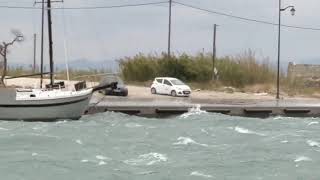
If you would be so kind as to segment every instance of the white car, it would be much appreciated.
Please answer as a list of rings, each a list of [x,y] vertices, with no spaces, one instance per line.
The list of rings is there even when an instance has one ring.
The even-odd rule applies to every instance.
[[[169,77],[159,77],[155,78],[151,86],[151,93],[154,94],[164,94],[174,96],[184,96],[188,97],[191,93],[191,91],[190,87],[178,79]]]

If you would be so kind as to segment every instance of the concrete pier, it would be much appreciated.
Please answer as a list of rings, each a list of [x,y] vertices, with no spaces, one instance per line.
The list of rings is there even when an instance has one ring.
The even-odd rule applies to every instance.
[[[237,116],[256,117],[282,116],[299,117],[320,117],[320,102],[316,99],[301,99],[279,100],[239,99],[219,99],[213,100],[185,98],[162,97],[160,98],[144,98],[122,97],[108,97],[94,96],[91,104],[85,114],[91,114],[105,112],[109,111],[118,112],[134,115],[142,116],[159,117],[171,115],[180,114],[187,112],[192,108],[199,108],[205,111],[215,113],[219,113]]]

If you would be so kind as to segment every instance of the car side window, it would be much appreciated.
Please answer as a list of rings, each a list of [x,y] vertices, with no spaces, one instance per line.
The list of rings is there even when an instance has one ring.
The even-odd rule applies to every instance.
[[[162,83],[162,79],[157,79],[155,80],[159,83]]]
[[[173,85],[167,80],[164,80],[164,84],[171,86]]]

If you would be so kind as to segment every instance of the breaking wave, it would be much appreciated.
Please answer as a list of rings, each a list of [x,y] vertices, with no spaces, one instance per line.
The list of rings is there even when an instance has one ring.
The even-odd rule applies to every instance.
[[[198,104],[188,110],[188,112],[181,115],[180,117],[185,119],[186,118],[187,118],[194,115],[198,115],[203,114],[208,112],[201,110],[201,105]]]
[[[315,121],[308,123],[308,126],[315,125],[315,124],[319,124],[319,122],[318,121]]]
[[[56,124],[63,124],[69,122],[66,120],[61,120],[63,121],[58,121],[54,123]]]
[[[97,154],[96,159],[101,160],[111,160],[111,158],[100,155],[98,155]]]
[[[75,142],[78,144],[82,145],[84,143],[79,139],[78,138]]]
[[[186,145],[193,144],[202,146],[207,147],[209,146],[207,144],[203,144],[199,143],[188,137],[179,137],[177,140],[179,141],[172,144],[175,145]]]
[[[86,159],[82,159],[81,162],[86,163],[90,161]]]
[[[265,136],[265,134],[260,133],[253,131],[240,127],[237,126],[233,129],[237,132],[243,134],[253,134],[261,136]]]
[[[148,166],[156,164],[162,162],[166,162],[168,159],[166,155],[158,153],[152,152],[151,153],[139,155],[139,157],[134,159],[125,160],[124,163],[129,164],[127,165],[141,166],[146,165]]]
[[[136,128],[141,127],[143,126],[137,123],[128,123],[124,125],[128,128]]]
[[[207,178],[212,178],[212,175],[208,175],[198,171],[194,171],[190,173],[190,176],[197,176]]]
[[[320,143],[316,141],[311,140],[307,140],[307,144],[312,147],[320,147]]]
[[[308,157],[304,156],[300,156],[298,157],[293,161],[295,162],[308,161],[312,161],[312,159]]]
[[[102,160],[100,161],[99,161],[98,165],[100,166],[108,164],[104,161]]]
[[[0,130],[5,131],[9,131],[9,129],[1,127],[0,126]]]
[[[157,173],[159,172],[151,171],[144,171],[146,172],[142,172],[136,173],[139,175],[148,175]]]

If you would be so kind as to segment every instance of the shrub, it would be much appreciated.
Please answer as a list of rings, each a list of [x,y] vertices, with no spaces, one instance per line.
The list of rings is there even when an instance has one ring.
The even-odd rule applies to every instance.
[[[211,81],[212,75],[212,55],[200,53],[194,56],[191,56],[184,53],[178,56],[173,55],[169,58],[166,54],[156,55],[145,55],[141,53],[133,57],[126,57],[119,60],[120,69],[123,77],[127,81],[132,81],[139,82],[151,80],[158,76],[167,76],[179,78],[184,81],[205,83]],[[216,67],[218,71],[218,81],[224,85],[228,85],[238,87],[243,87],[246,85],[250,85],[258,83],[269,83],[275,80],[276,75],[275,71],[267,59],[265,59],[261,62],[257,60],[254,53],[250,50],[241,55],[233,57],[224,57],[216,59]]]

